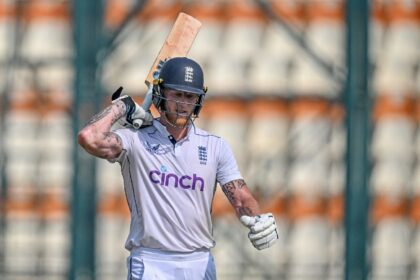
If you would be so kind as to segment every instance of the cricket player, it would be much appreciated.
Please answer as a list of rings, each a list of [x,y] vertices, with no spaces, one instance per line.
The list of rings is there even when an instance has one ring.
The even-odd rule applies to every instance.
[[[216,186],[219,183],[243,225],[250,229],[248,236],[254,247],[259,250],[271,247],[278,238],[276,222],[271,213],[261,213],[258,202],[254,199],[238,169],[237,163],[229,146],[222,138],[211,134],[194,126],[194,119],[199,116],[206,93],[202,68],[194,61],[185,57],[176,57],[165,61],[157,73],[153,88],[153,103],[160,113],[160,118],[154,119],[129,96],[115,96],[111,105],[95,116],[91,120],[78,134],[78,143],[90,154],[120,164],[123,177],[126,196],[131,215],[130,231],[125,246],[131,252],[127,262],[128,270],[128,279],[163,279],[168,280],[192,279],[216,279],[215,265],[210,249],[216,245],[212,235],[211,209]],[[118,121],[123,121],[126,127],[111,132],[111,126]],[[140,129],[134,129],[133,122],[136,118],[145,121]]]

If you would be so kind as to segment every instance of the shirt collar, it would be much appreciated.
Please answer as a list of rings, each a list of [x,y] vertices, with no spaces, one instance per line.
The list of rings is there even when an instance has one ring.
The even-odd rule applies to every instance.
[[[163,136],[168,137],[171,135],[167,130],[165,126],[161,123],[159,118],[153,120],[153,125]],[[189,140],[189,136],[195,131],[195,127],[193,122],[191,120],[189,124],[188,123],[187,133],[185,137],[178,141],[179,142],[177,143],[182,142]]]

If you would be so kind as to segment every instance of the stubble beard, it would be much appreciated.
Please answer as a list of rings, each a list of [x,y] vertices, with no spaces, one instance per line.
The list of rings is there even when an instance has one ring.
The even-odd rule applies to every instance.
[[[165,114],[164,112],[164,118],[166,122],[172,126],[176,127],[180,127],[180,128],[184,127],[188,124],[189,118],[185,116],[181,116],[176,113],[170,113],[166,112]]]

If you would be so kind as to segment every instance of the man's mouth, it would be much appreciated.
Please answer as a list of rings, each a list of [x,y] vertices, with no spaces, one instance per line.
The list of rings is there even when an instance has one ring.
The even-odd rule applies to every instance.
[[[177,111],[177,115],[183,117],[188,117],[189,115],[187,111]]]

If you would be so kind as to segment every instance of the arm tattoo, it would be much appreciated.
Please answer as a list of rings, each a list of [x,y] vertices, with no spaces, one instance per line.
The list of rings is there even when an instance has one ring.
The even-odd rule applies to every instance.
[[[86,126],[88,126],[94,123],[108,115],[111,111],[112,113],[112,109],[111,107],[107,107],[106,109],[97,114],[93,116],[89,122],[88,122]]]
[[[232,182],[226,183],[228,184],[223,185],[222,189],[229,201],[233,204],[233,203],[235,200],[233,193],[234,193],[234,186]]]
[[[112,132],[106,132],[102,134],[103,140],[106,145],[113,146],[115,146],[122,149],[122,142],[120,137],[116,134]],[[111,157],[115,157],[117,155],[110,154],[109,151],[102,151],[96,155],[98,156],[98,157],[106,159]]]
[[[231,204],[234,204],[236,201],[234,193],[235,193],[236,189],[241,189],[245,184],[244,180],[242,179],[238,179],[240,180],[234,180],[229,182],[222,186],[222,189]]]
[[[249,216],[253,216],[254,214],[251,208],[247,207],[240,207],[238,210],[240,214],[240,216],[245,215]]]
[[[251,216],[255,216],[259,212],[259,208],[258,204],[254,198],[250,195],[248,190],[241,190],[247,185],[243,179],[238,180],[234,180],[223,185],[222,189],[229,201],[235,209],[238,216],[242,216],[244,215]]]
[[[111,106],[109,106],[101,112],[93,116],[86,126],[88,126],[94,123],[108,115],[108,114],[113,113],[113,107]],[[112,118],[112,124],[120,118],[124,113],[126,109],[126,107],[124,103],[122,102],[116,102],[115,104],[117,108],[117,112],[115,112]]]
[[[122,142],[120,137],[116,134],[112,132],[107,132],[103,134],[104,139],[107,143],[111,144],[113,141],[117,143],[118,146],[122,146]]]

